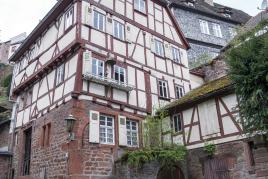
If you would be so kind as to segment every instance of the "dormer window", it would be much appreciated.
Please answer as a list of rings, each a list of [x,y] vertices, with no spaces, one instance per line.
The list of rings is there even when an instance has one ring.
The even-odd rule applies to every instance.
[[[70,8],[65,14],[65,30],[69,28],[69,27],[73,25],[73,17],[74,19],[73,15],[74,13],[73,12],[73,8]]]
[[[185,0],[185,5],[192,7],[194,7],[195,1],[196,0]]]
[[[146,4],[145,0],[134,0],[134,9],[140,12],[145,13],[146,13]]]

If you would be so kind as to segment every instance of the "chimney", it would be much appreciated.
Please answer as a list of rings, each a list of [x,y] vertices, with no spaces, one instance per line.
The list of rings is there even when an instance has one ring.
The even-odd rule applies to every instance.
[[[214,6],[213,0],[204,0],[204,2],[212,6]]]

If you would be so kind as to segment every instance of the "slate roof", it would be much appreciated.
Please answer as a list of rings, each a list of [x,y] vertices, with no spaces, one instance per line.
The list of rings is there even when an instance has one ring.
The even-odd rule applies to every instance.
[[[246,23],[244,27],[246,30],[250,30],[257,26],[261,21],[266,20],[268,19],[268,12],[264,11],[265,12],[260,12],[260,13],[253,17]]]
[[[227,93],[234,90],[233,85],[233,84],[229,78],[229,76],[224,76],[224,77],[211,81],[210,81],[199,87],[194,89],[189,92],[184,96],[181,98],[170,103],[163,108],[169,110],[173,108],[179,108],[181,109],[186,108],[190,105],[191,106],[192,104],[199,103],[206,100],[207,99],[217,95]]]
[[[244,24],[251,18],[251,16],[244,12],[240,10],[225,6],[215,3],[214,2],[214,6],[212,6],[202,0],[195,0],[194,6],[189,6],[185,4],[185,1],[187,0],[169,0],[170,2],[170,6],[172,7],[176,7],[183,8],[190,11],[195,11],[195,12],[204,14],[209,16],[213,16],[222,20],[233,22],[233,23]],[[230,10],[231,14],[230,12],[231,18],[227,17],[220,13],[221,8],[225,8]]]

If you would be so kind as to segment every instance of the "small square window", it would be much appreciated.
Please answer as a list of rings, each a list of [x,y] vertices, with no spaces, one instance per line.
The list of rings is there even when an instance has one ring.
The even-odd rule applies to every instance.
[[[175,115],[174,114],[172,122],[173,126],[173,128],[174,132],[178,132],[182,131],[182,124],[181,115],[179,114]]]
[[[145,0],[134,0],[134,9],[143,13],[146,13],[146,4]]]
[[[65,14],[65,30],[69,28],[69,27],[73,25],[73,17],[74,19],[73,14],[73,7],[69,9]]]
[[[175,88],[176,92],[175,90],[176,94],[176,98],[178,99],[184,96],[184,90],[182,86],[176,85]]]
[[[181,63],[181,59],[180,50],[174,47],[172,47],[172,57],[175,62]]]
[[[113,23],[113,33],[114,37],[119,38],[117,39],[124,40],[125,38],[125,28],[123,24],[119,22],[114,20]]]
[[[132,120],[128,120],[126,121],[127,135],[127,142],[128,146],[135,147],[139,146],[138,145],[138,122]]]
[[[164,47],[162,42],[158,40],[155,40],[155,53],[160,56],[164,57]]]
[[[64,69],[65,65],[63,64],[59,66],[56,71],[56,85],[58,85],[64,81]]]
[[[93,11],[93,27],[101,31],[105,31],[105,15],[104,15],[101,13],[97,11]]]
[[[168,85],[166,81],[159,80],[158,82],[159,88],[159,96],[163,98],[168,98]]]

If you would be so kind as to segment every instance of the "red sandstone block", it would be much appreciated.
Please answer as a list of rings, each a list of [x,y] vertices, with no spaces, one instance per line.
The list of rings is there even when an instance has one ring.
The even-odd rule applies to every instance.
[[[256,176],[259,177],[263,177],[268,176],[268,170],[257,170],[256,172]]]

